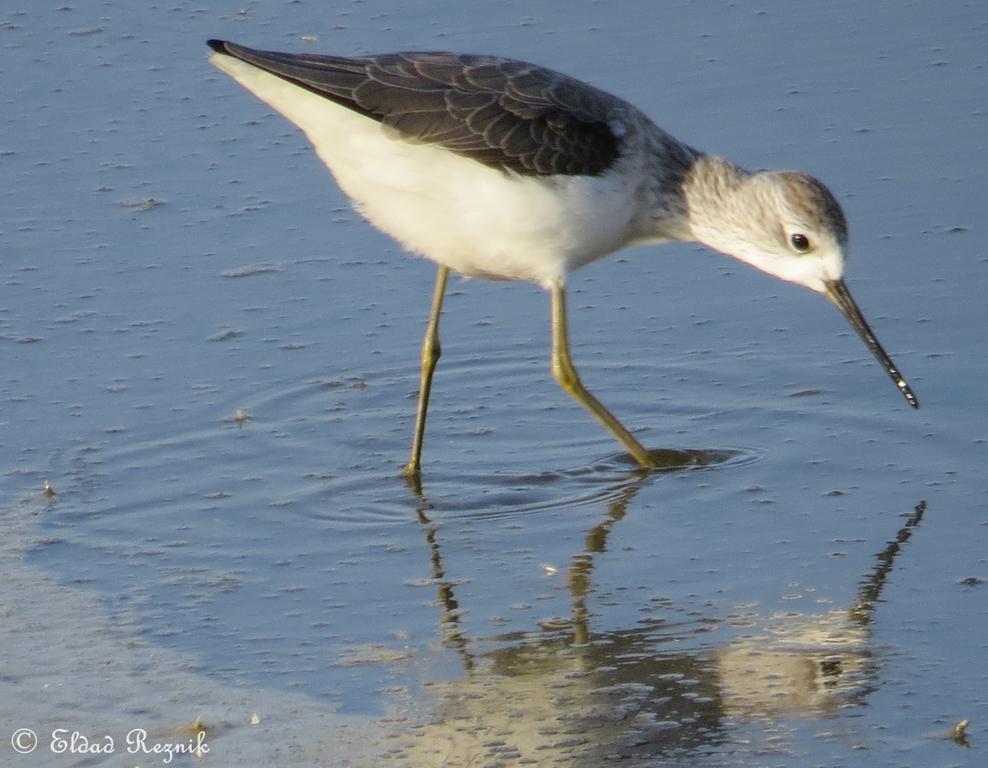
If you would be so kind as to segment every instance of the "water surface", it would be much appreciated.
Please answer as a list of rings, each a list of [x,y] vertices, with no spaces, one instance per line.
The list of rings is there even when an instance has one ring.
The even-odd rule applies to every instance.
[[[988,189],[973,160],[986,154],[988,16],[974,5],[827,4],[609,4],[451,3],[253,4],[240,9],[210,2],[137,7],[110,1],[57,8],[25,3],[0,10],[4,84],[0,139],[0,508],[3,518],[2,750],[17,727],[121,736],[135,726],[176,739],[201,715],[216,764],[381,765],[382,755],[412,765],[600,765],[982,765],[988,715],[985,396],[988,275],[982,208]],[[848,326],[824,300],[689,244],[630,250],[573,276],[570,302],[573,355],[587,385],[672,468],[641,474],[603,430],[557,388],[548,371],[548,299],[538,287],[453,280],[447,300],[420,490],[401,480],[414,412],[418,349],[435,271],[362,223],[292,127],[206,63],[206,37],[225,37],[264,48],[348,53],[433,48],[495,52],[543,62],[630,98],[678,137],[752,167],[797,167],[823,177],[846,206],[853,236],[848,281],[882,341],[914,386],[924,407],[909,410]],[[131,765],[131,755],[51,755],[44,744],[31,758],[9,754],[8,764]],[[966,741],[947,733],[967,718]]]

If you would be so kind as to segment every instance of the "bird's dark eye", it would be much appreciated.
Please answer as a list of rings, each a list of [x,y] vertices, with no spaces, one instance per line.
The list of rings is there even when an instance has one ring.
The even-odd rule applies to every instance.
[[[790,236],[790,242],[794,250],[801,253],[807,252],[810,248],[810,243],[809,239],[805,234],[799,233],[795,233]]]

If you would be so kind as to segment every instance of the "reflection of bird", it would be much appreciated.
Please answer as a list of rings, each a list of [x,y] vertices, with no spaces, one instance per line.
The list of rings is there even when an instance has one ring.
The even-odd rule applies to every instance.
[[[818,616],[787,613],[764,620],[762,632],[737,638],[716,652],[717,667],[726,710],[733,715],[756,716],[801,715],[835,710],[849,698],[862,698],[869,690],[867,678],[874,675],[874,669],[869,669],[872,616],[897,556],[923,518],[927,506],[925,500],[916,506],[896,535],[875,558],[877,562],[871,573],[861,580],[857,597],[851,610],[832,610]]]
[[[419,404],[408,474],[418,475],[432,374],[440,354],[438,323],[449,269],[469,276],[538,282],[552,294],[552,371],[558,382],[621,442],[643,467],[656,466],[651,454],[582,384],[569,354],[564,283],[569,272],[634,242],[699,241],[776,276],[825,294],[846,316],[913,407],[917,399],[864,320],[842,278],[848,235],[844,215],[830,191],[816,179],[798,172],[749,172],[678,142],[629,103],[557,72],[510,59],[443,53],[408,53],[352,58],[259,51],[212,39],[213,63],[299,126],[361,212],[376,226],[440,265],[423,349]]]
[[[836,609],[817,616],[797,613],[760,618],[758,633],[737,638],[717,649],[715,654],[717,673],[725,711],[733,716],[768,718],[783,716],[817,716],[834,712],[850,701],[861,698],[867,691],[867,678],[874,671],[868,668],[870,632],[867,627],[854,622],[848,611]]]
[[[471,644],[458,622],[460,608],[443,565],[436,525],[423,515],[443,616],[445,643],[462,654],[465,676],[451,682],[429,685],[435,704],[429,723],[406,731],[388,757],[399,765],[448,767],[499,764],[598,766],[610,760],[657,759],[708,749],[729,738],[726,723],[777,721],[781,718],[830,716],[845,706],[863,703],[875,686],[879,668],[872,656],[871,616],[898,556],[925,514],[925,501],[917,505],[889,545],[875,556],[876,565],[862,581],[852,608],[816,614],[789,613],[772,616],[736,612],[730,622],[751,622],[752,630],[714,645],[712,633],[723,621],[707,617],[679,617],[671,604],[662,610],[672,621],[652,616],[630,629],[593,631],[587,601],[594,591],[591,579],[595,558],[607,551],[607,540],[642,485],[636,481],[621,488],[608,507],[607,517],[585,535],[585,550],[572,558],[567,581],[572,600],[572,616],[547,622],[537,633],[516,633]],[[481,653],[476,648],[482,644],[501,646]]]

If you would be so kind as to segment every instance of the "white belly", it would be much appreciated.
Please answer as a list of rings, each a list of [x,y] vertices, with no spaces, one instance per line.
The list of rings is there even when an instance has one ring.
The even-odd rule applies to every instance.
[[[535,177],[500,171],[442,149],[395,138],[377,122],[228,55],[214,54],[211,62],[301,128],[357,209],[373,224],[412,250],[465,275],[496,279],[536,281],[547,287],[564,279],[566,273],[624,246],[629,240],[629,222],[634,212],[633,196],[640,179],[622,175]]]

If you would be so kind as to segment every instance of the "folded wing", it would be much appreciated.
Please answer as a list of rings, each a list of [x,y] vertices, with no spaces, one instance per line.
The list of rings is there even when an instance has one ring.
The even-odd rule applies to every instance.
[[[527,63],[496,57],[442,53],[400,53],[353,58],[260,51],[214,39],[208,44],[218,52],[241,59],[377,121],[406,140],[436,145],[489,166],[526,175],[600,175],[613,165],[621,151],[621,140],[612,127],[624,101],[560,73]]]

